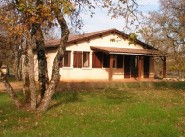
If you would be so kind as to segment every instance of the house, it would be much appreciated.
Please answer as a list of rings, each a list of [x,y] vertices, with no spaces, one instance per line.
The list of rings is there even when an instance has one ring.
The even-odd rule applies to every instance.
[[[60,65],[60,72],[62,81],[78,81],[101,80],[112,80],[135,79],[154,79],[154,57],[160,55],[160,52],[154,48],[138,40],[137,39],[133,45],[130,41],[128,35],[115,29],[106,30],[78,35],[69,35],[69,41],[68,39],[65,55]],[[48,73],[51,77],[52,65],[53,61],[56,54],[57,45],[59,44],[59,40],[51,40],[46,42],[46,55],[48,63]]]

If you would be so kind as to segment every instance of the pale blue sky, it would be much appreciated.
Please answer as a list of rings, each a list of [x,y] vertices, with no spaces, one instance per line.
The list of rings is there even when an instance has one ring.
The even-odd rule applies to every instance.
[[[134,32],[135,31],[125,32],[124,28],[125,24],[123,19],[124,18],[120,17],[116,19],[111,19],[111,17],[107,15],[107,11],[104,9],[96,8],[95,10],[95,14],[92,19],[90,16],[91,15],[82,15],[84,23],[82,30],[80,30],[80,33],[85,33],[97,31],[109,29],[115,28],[126,33]],[[151,11],[158,10],[159,6],[159,4],[158,0],[137,0],[137,1],[140,6],[139,5],[139,10],[145,15],[147,15],[147,12]],[[54,37],[60,37],[60,32],[58,28],[58,27],[55,28]]]
[[[111,19],[111,17],[107,16],[107,13],[105,9],[97,9],[96,8],[94,17],[92,18],[88,15],[84,15],[82,16],[84,21],[84,26],[82,30],[86,33],[89,32],[97,31],[102,30],[113,28],[115,28],[119,30],[123,30],[124,25],[125,25],[123,18],[119,17],[121,18],[115,19]],[[140,6],[139,5],[139,10],[140,10],[145,14],[147,14],[148,11],[151,11],[158,10],[159,6],[158,0],[137,0],[137,1]]]

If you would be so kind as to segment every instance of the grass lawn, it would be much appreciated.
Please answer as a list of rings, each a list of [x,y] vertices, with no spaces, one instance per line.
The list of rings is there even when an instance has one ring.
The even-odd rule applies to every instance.
[[[40,136],[44,137],[57,136],[83,136],[101,136],[110,136],[149,137],[185,137],[185,83],[181,82],[171,83],[151,83],[143,82],[141,83],[111,83],[99,84],[99,86],[94,86],[98,84],[91,84],[81,83],[77,85],[73,85],[64,83],[58,88],[58,92],[54,95],[50,110],[48,112],[41,114],[37,114],[33,112],[29,112],[15,109],[15,108],[10,99],[6,93],[0,93],[0,136],[8,136],[12,137],[19,136]],[[62,93],[60,90],[66,91]]]

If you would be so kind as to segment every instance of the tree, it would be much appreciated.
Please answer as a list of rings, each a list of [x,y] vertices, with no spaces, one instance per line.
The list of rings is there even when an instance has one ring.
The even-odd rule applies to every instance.
[[[31,109],[41,111],[45,111],[48,109],[51,98],[55,91],[60,79],[59,69],[59,64],[62,59],[64,55],[68,38],[69,32],[69,23],[67,23],[66,19],[70,20],[71,24],[77,28],[81,29],[82,25],[82,19],[79,13],[86,12],[93,16],[93,11],[97,5],[103,8],[109,8],[109,13],[113,16],[122,16],[126,18],[126,19],[134,13],[136,9],[135,7],[136,3],[135,0],[119,1],[115,2],[115,3],[110,0],[105,0],[101,1],[97,0],[39,0],[2,0],[2,7],[0,11],[0,18],[4,23],[7,29],[6,36],[12,34],[16,34],[20,41],[21,55],[23,59],[23,74],[25,97],[25,102]],[[52,75],[50,80],[48,79],[47,68],[47,62],[45,52],[44,35],[44,31],[46,27],[48,29],[56,25],[60,25],[61,34],[60,43],[57,49],[57,53],[54,59],[52,70]],[[36,50],[38,63],[39,83],[39,93],[37,97],[34,76],[33,63],[33,48],[37,49]],[[9,94],[12,98],[18,108],[23,106],[17,97],[11,86],[1,71],[2,78]]]
[[[167,54],[169,58],[171,65],[169,65],[169,69],[173,70],[178,71],[178,75],[180,78],[180,71],[185,71],[185,65],[184,61],[185,57],[184,58],[185,48],[185,33],[184,35],[185,27],[185,10],[183,7],[185,6],[185,2],[182,0],[172,1],[174,0],[160,0],[160,10],[157,12],[150,12],[149,16],[140,32],[145,40],[146,41],[150,44],[159,49],[164,53],[162,54]]]
[[[18,79],[16,80],[20,80],[21,78],[21,72],[20,59],[21,59],[19,47],[20,43],[20,38],[18,34],[19,33],[18,28],[14,28],[11,26],[14,26],[13,19],[14,21],[16,17],[13,18],[11,22],[7,17],[2,17],[5,15],[7,16],[11,16],[12,14],[12,12],[6,12],[5,8],[6,9],[8,8],[4,7],[1,9],[1,13],[0,18],[1,19],[0,26],[0,47],[1,45],[0,52],[2,53],[1,56],[1,62],[6,65],[14,68],[15,76]],[[9,22],[8,24],[4,22]],[[12,32],[13,33],[8,33],[8,32]],[[5,10],[2,10],[3,9]]]

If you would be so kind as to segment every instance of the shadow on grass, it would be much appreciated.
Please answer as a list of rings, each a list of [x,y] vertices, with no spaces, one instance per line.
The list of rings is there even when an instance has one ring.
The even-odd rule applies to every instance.
[[[180,90],[185,90],[185,82],[154,82],[153,85],[153,87],[158,88],[172,88],[178,90],[182,89]]]
[[[185,90],[185,82],[176,82],[170,81],[148,82],[150,81],[146,82],[146,81],[144,82],[61,82],[58,87],[57,90],[58,91],[71,91],[69,90],[76,91],[80,91],[81,93],[82,89],[84,91],[94,91],[98,89],[99,90],[104,90],[106,88],[123,88],[128,89],[130,88],[141,89],[156,88],[154,89],[165,88],[171,88],[179,90]]]
[[[105,90],[105,96],[109,103],[118,104],[125,102],[131,102],[133,101],[134,93],[132,93],[126,90],[120,89],[122,90],[115,88],[109,88]]]
[[[79,93],[75,91],[71,92],[58,92],[54,94],[52,98],[55,102],[53,105],[51,105],[49,109],[53,109],[52,108],[60,106],[62,104],[73,103],[77,102],[81,102],[83,100],[79,97]]]

